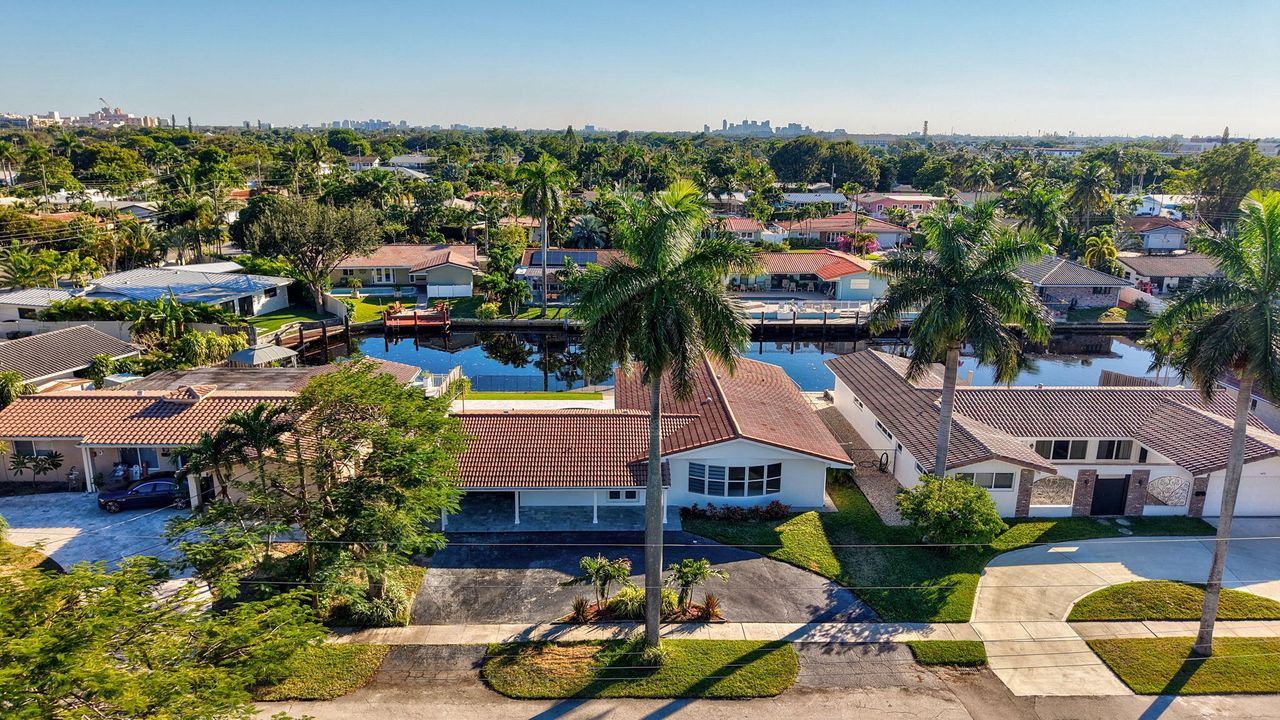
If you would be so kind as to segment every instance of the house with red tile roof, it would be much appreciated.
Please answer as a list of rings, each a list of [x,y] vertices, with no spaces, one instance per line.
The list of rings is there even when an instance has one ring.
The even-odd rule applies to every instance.
[[[335,287],[347,285],[354,279],[359,280],[362,287],[389,286],[399,287],[412,285],[432,297],[464,297],[472,295],[472,276],[480,270],[475,246],[459,244],[433,245],[405,244],[384,244],[368,255],[348,257],[338,264],[332,274],[331,279]]]
[[[1179,387],[1129,385],[1098,387],[1010,386],[958,386],[945,471],[987,489],[1003,517],[1217,515],[1221,501],[1234,414],[1234,399],[1225,391],[1207,403],[1197,390]],[[834,404],[867,446],[884,457],[901,486],[912,487],[933,467],[942,379],[934,372],[915,382],[906,381],[907,359],[874,351],[861,351],[826,361],[835,376]],[[1255,416],[1249,424],[1237,516],[1270,516],[1280,514],[1280,438]]]
[[[787,237],[792,239],[813,240],[834,246],[840,237],[849,237],[858,232],[873,235],[879,248],[892,248],[909,239],[911,234],[908,229],[885,220],[859,213],[846,212],[826,217],[781,223],[781,226]]]
[[[817,293],[838,301],[869,301],[883,296],[887,282],[871,273],[873,262],[854,255],[829,249],[813,251],[762,252],[757,255],[760,267],[758,272],[750,275],[738,274],[725,279],[732,288],[749,293],[766,293],[784,296],[788,293]]]
[[[745,242],[758,242],[762,240],[765,228],[761,223],[753,218],[733,216],[715,217],[712,222],[719,228],[731,233],[737,238]]]
[[[1117,238],[1117,244],[1136,244],[1146,253],[1165,253],[1187,249],[1187,238],[1196,228],[1196,222],[1163,216],[1133,216],[1123,219],[1119,225],[1120,238]]]
[[[697,368],[690,398],[675,397],[668,382],[663,383],[661,436],[665,507],[704,504],[754,506],[777,500],[803,509],[824,507],[827,470],[851,467],[848,456],[789,377],[779,366],[741,358],[734,373],[708,359]],[[638,375],[617,371],[614,410],[488,411],[458,413],[470,441],[459,462],[459,483],[468,494],[503,495],[503,503],[511,501],[515,520],[521,507],[542,506],[592,507],[594,519],[601,507],[644,505],[648,465],[650,392]]]

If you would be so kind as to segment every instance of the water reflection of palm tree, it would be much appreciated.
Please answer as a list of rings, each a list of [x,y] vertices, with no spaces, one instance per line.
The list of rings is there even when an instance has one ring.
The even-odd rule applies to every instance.
[[[529,364],[535,352],[535,348],[515,334],[509,333],[478,333],[477,337],[486,356],[502,364],[515,368],[523,368]]]

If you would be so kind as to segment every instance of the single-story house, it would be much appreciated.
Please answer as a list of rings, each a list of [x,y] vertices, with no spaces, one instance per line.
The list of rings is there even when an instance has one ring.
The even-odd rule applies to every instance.
[[[837,211],[847,210],[850,206],[849,200],[845,195],[835,192],[804,192],[800,193],[782,193],[782,206],[794,208],[809,205],[818,205],[825,204],[830,206]]]
[[[293,281],[288,278],[237,273],[220,273],[192,271],[179,266],[166,268],[139,268],[109,275],[97,279],[83,291],[85,298],[123,301],[156,300],[171,294],[182,302],[195,302],[218,306],[246,317],[251,317],[287,308],[289,304],[287,288]]]
[[[141,221],[151,221],[159,211],[158,203],[150,201],[116,200],[98,200],[93,202],[94,207],[100,209],[112,209],[121,214],[126,213]]]
[[[808,219],[796,222],[785,222],[780,224],[787,237],[793,239],[816,240],[833,246],[841,236],[848,237],[855,233],[873,234],[880,248],[889,248],[894,247],[910,238],[911,234],[906,228],[883,220],[860,213],[856,215],[850,212],[838,214],[823,218]]]
[[[709,207],[716,212],[735,214],[743,213],[749,195],[744,192],[727,192],[725,193],[707,193],[705,199]]]
[[[946,201],[945,197],[933,195],[926,193],[886,193],[871,192],[861,194],[856,197],[858,209],[878,218],[883,218],[886,210],[893,207],[904,209],[917,216],[929,211],[935,204]]]
[[[958,386],[945,470],[987,489],[1002,516],[1218,515],[1231,436],[1234,401],[1225,391],[1207,404],[1196,390],[1177,387],[1143,386],[1120,387]],[[935,372],[912,384],[905,379],[907,359],[870,350],[835,357],[825,363],[835,373],[834,404],[869,446],[884,455],[894,476],[904,487],[913,487],[934,462],[942,378]],[[1237,513],[1243,516],[1280,515],[1280,439],[1254,417],[1249,426]]]
[[[1188,253],[1150,254],[1122,253],[1116,260],[1124,270],[1124,278],[1133,282],[1138,289],[1156,295],[1191,287],[1196,282],[1219,275],[1218,260],[1207,255],[1187,252]]]
[[[850,467],[849,458],[781,367],[741,358],[734,374],[706,359],[694,375],[695,390],[690,399],[676,399],[667,382],[663,383],[662,457],[665,507],[704,504],[754,506],[777,500],[797,508],[823,508],[828,469]],[[471,441],[459,461],[460,484],[466,492],[509,495],[515,523],[519,523],[519,508],[533,506],[640,506],[645,502],[648,454],[649,388],[641,383],[639,374],[617,373],[614,410],[470,412],[458,414]]]
[[[368,255],[350,257],[339,263],[330,278],[335,286],[345,285],[352,279],[359,279],[364,287],[383,285],[392,286],[415,286],[432,297],[469,297],[472,293],[473,276],[479,269],[476,246],[472,245],[443,245],[385,244]]]
[[[1049,306],[1084,307],[1114,307],[1119,305],[1119,288],[1133,286],[1131,282],[1107,273],[1099,271],[1057,256],[1047,256],[1039,260],[1021,265],[1015,272],[1019,276],[1032,283],[1042,300]]]
[[[379,167],[381,163],[380,158],[375,155],[370,156],[348,156],[345,158],[348,168],[352,172],[359,172]]]
[[[722,229],[733,234],[736,238],[745,242],[758,242],[762,240],[765,228],[760,222],[752,218],[733,216],[712,219]]]
[[[1187,249],[1187,235],[1196,228],[1194,222],[1162,216],[1134,216],[1123,220],[1118,227],[1121,238],[1116,243],[1128,247],[1127,241],[1139,245],[1143,252],[1170,252]]]
[[[579,249],[549,248],[547,255],[547,267],[548,303],[560,302],[563,289],[559,272],[564,269],[566,259],[581,267],[591,264],[603,265],[622,257],[622,251],[614,249]],[[537,305],[541,303],[542,293],[542,252],[540,248],[526,248],[516,272],[516,277],[529,285],[531,296],[530,304]]]
[[[1138,200],[1138,204],[1134,212],[1134,216],[1163,216],[1178,220],[1183,220],[1188,212],[1196,206],[1196,199],[1194,195],[1176,194],[1148,194],[1141,196]]]
[[[96,356],[105,355],[115,359],[139,356],[139,348],[87,325],[78,325],[29,336],[0,343],[0,370],[16,372],[40,391],[53,388],[63,389],[68,381],[75,380],[74,373],[88,368]],[[88,380],[71,383],[77,386],[88,384]]]
[[[228,391],[206,385],[154,391],[113,390],[60,392],[21,397],[0,412],[0,437],[10,449],[6,455],[48,455],[56,452],[65,459],[57,477],[80,478],[86,492],[94,490],[94,478],[129,477],[135,465],[141,478],[153,472],[172,472],[181,468],[181,460],[174,450],[197,441],[202,433],[216,430],[230,413],[248,410],[259,403],[282,404],[294,396],[294,392]],[[26,480],[11,470],[8,456],[0,466],[0,475],[5,481]],[[198,502],[199,491],[194,482],[191,494],[193,504]]]
[[[410,153],[392,156],[388,161],[387,165],[418,171],[424,171],[431,168],[438,162],[439,158],[418,153]]]
[[[31,288],[0,293],[0,321],[9,321],[23,319],[35,319],[39,313],[47,309],[52,302],[69,300],[73,295],[70,291],[59,288]]]
[[[876,299],[883,296],[887,285],[885,280],[870,273],[873,263],[855,255],[827,249],[808,252],[765,252],[757,254],[761,269],[756,275],[732,275],[725,279],[731,286],[746,292],[785,293],[818,293],[838,301],[862,301]]]

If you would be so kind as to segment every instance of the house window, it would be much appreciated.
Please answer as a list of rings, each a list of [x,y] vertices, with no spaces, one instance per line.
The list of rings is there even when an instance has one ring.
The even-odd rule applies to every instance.
[[[278,289],[273,287],[264,290],[264,297],[269,299],[278,296]]]
[[[916,462],[915,469],[917,474],[922,476],[926,474],[926,469],[920,464]]]
[[[33,320],[38,318],[39,310],[32,308],[18,308],[17,313],[18,317],[21,319]]]
[[[44,457],[52,454],[53,450],[45,448],[37,448],[33,441],[13,441],[11,445],[13,454],[29,457]]]
[[[1139,463],[1148,463],[1148,449],[1144,447],[1140,447],[1139,451],[1138,460]]]
[[[875,424],[878,431],[887,439],[892,440],[893,436],[881,422],[877,420]]]
[[[987,489],[1004,490],[1012,489],[1014,473],[986,472],[979,473],[957,473],[956,477],[960,479],[967,480],[974,484],[975,486]]]
[[[850,289],[870,289],[870,281],[867,279],[854,278],[850,280]]]
[[[1132,455],[1132,440],[1101,440],[1098,445],[1098,449],[1095,457],[1100,460],[1129,460]]]
[[[390,284],[394,283],[394,268],[374,268],[374,284]]]
[[[719,497],[754,497],[779,493],[781,489],[782,463],[746,466],[729,466],[707,465],[700,463],[689,463],[688,489],[690,493]]]
[[[619,503],[634,502],[638,500],[638,490],[608,490],[607,501],[610,502]]]
[[[345,269],[341,269],[341,277],[351,277],[356,275],[356,270],[348,268],[343,268]]]
[[[1080,460],[1085,459],[1087,450],[1088,440],[1040,440],[1035,442],[1035,451],[1044,458],[1056,460]]]
[[[1097,295],[1106,295],[1111,294],[1113,288],[1107,287],[1092,287],[1092,294]]]

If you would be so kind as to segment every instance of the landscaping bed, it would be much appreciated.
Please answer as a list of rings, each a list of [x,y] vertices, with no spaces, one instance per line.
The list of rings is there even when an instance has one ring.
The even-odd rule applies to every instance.
[[[1127,518],[1127,528],[1107,519],[1071,518],[1011,520],[1009,529],[988,546],[942,551],[909,545],[920,540],[912,528],[886,526],[856,486],[846,482],[830,482],[827,490],[838,511],[831,513],[806,512],[777,521],[741,522],[692,518],[682,521],[685,531],[766,555],[825,576],[852,590],[886,621],[967,622],[982,569],[996,555],[1032,544],[1139,535],[1213,535],[1213,528],[1199,519],[1182,517]]]
[[[1204,585],[1157,580],[1124,583],[1099,590],[1084,597],[1075,604],[1068,617],[1068,621],[1199,620],[1204,599]],[[1217,616],[1219,620],[1267,620],[1280,619],[1280,602],[1242,591],[1223,588]]]
[[[984,645],[981,641],[961,640],[924,640],[906,642],[917,662],[923,665],[934,665],[964,667],[978,667],[988,665],[988,660]]]
[[[481,676],[492,689],[508,697],[522,699],[599,698],[748,698],[776,696],[794,683],[799,673],[799,657],[788,642],[685,640],[664,640],[662,646],[667,656],[660,666],[644,660],[641,641],[616,641],[568,643],[515,643],[490,646]]]
[[[366,685],[373,677],[391,647],[384,645],[341,644],[330,643],[308,647],[297,653],[281,668],[281,677],[277,680],[254,689],[254,699],[261,701],[303,700],[326,700],[342,696]]]
[[[1134,693],[1149,695],[1161,694],[1184,695],[1239,693],[1280,693],[1280,638],[1217,638],[1214,643],[1214,656],[1204,660],[1189,658],[1194,638],[1124,638],[1091,640],[1088,645]]]

